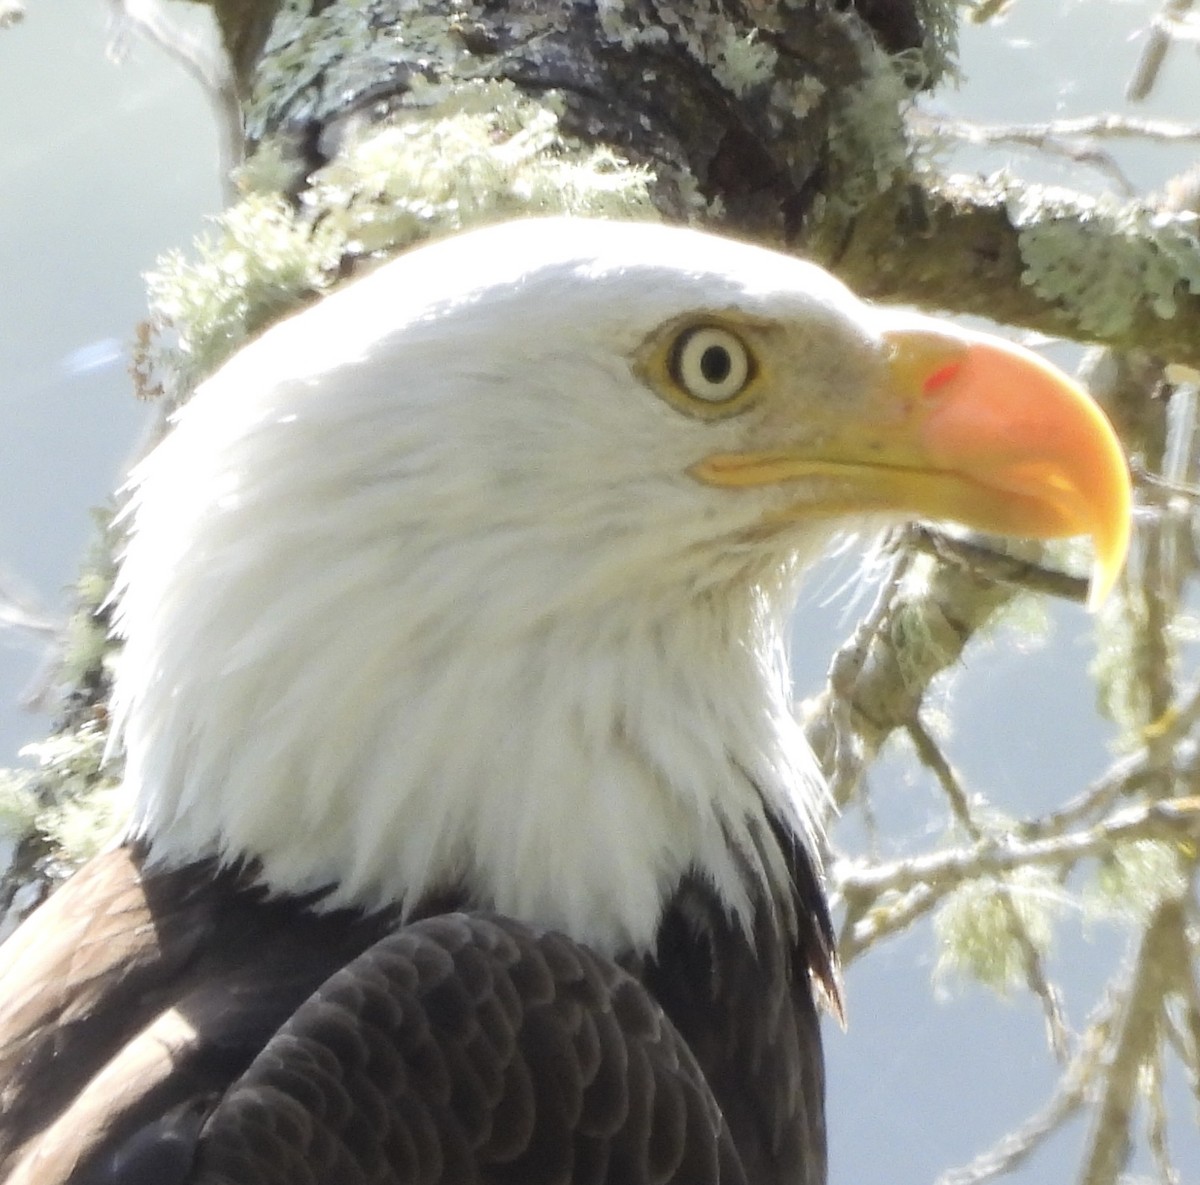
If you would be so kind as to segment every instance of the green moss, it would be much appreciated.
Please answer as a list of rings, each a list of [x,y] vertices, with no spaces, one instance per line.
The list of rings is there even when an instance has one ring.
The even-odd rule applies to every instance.
[[[273,199],[283,192],[291,192],[301,188],[310,165],[304,161],[290,141],[283,138],[270,138],[260,143],[251,155],[234,170],[232,179],[238,193],[244,196],[258,195]]]
[[[109,649],[109,642],[106,623],[88,608],[75,610],[68,623],[61,665],[63,677],[72,686],[78,685],[92,672],[104,665]]]
[[[116,770],[102,768],[109,718],[104,706],[109,691],[109,662],[115,647],[108,634],[109,602],[114,573],[113,555],[117,537],[109,510],[92,512],[97,531],[86,556],[77,583],[75,609],[61,642],[55,681],[63,688],[56,731],[50,738],[22,749],[21,756],[32,761],[30,768],[0,771],[0,834],[16,842],[33,841],[35,851],[49,853],[49,859],[40,861],[40,873],[54,878],[68,871],[101,847],[116,831],[115,800]]]
[[[638,46],[664,44],[672,40],[672,35],[665,26],[648,19],[648,14],[636,0],[596,0],[600,31],[612,42],[627,51],[631,51]],[[673,13],[668,9],[662,13],[664,20],[670,20]]]
[[[113,771],[101,769],[107,740],[102,717],[93,718],[73,732],[59,734],[22,750],[22,756],[35,759],[34,770],[6,771],[0,779],[0,828],[16,839],[38,833],[48,841],[58,863],[74,868],[99,851],[118,834],[122,821],[117,777]]]
[[[412,97],[415,109],[364,131],[337,158],[314,174],[304,200],[353,255],[389,254],[420,239],[488,221],[530,214],[562,214],[633,218],[654,217],[650,193],[651,174],[633,166],[606,148],[587,148],[559,132],[557,101],[551,93],[534,103],[508,82],[416,87]]]
[[[17,841],[35,827],[39,811],[38,798],[32,786],[32,776],[30,771],[17,769],[0,769],[0,838]]]
[[[1040,868],[1020,868],[1002,882],[986,877],[963,885],[947,898],[933,921],[940,947],[935,976],[955,975],[969,977],[1001,993],[1011,992],[1025,981],[1025,949],[1013,928],[1013,914],[1038,955],[1046,955],[1052,942],[1054,920],[1062,905],[1063,893],[1051,872]]]
[[[73,867],[77,867],[100,852],[121,834],[127,819],[126,802],[119,786],[110,780],[94,786],[86,795],[64,797],[54,810],[46,812],[42,820],[42,828],[53,843],[59,859]]]
[[[921,556],[915,561],[906,577],[907,595],[896,604],[891,621],[891,644],[905,688],[910,690],[923,688],[928,681],[930,672],[943,669],[958,652],[959,644],[955,628],[938,613],[930,612],[930,606],[925,599],[928,578],[934,570],[934,562],[928,557]]]
[[[1119,845],[1099,863],[1095,876],[1083,893],[1085,913],[1092,918],[1115,919],[1138,925],[1142,925],[1162,901],[1181,897],[1187,891],[1187,880],[1180,851],[1173,845],[1163,842],[1144,840]]]
[[[752,34],[742,35],[729,30],[722,38],[715,56],[713,72],[719,83],[737,96],[743,96],[754,89],[770,82],[774,75],[778,64],[778,52],[768,43],[760,40]]]
[[[909,165],[910,149],[903,118],[904,108],[912,96],[912,88],[905,71],[906,55],[890,56],[876,48],[871,48],[863,81],[856,87],[842,92],[832,109],[829,136],[830,163],[834,171],[833,183],[825,188],[832,213],[852,213],[889,188]]]
[[[924,31],[924,43],[919,53],[924,75],[925,85],[932,88],[956,72],[956,62],[960,5],[959,0],[916,0],[917,15]]]
[[[341,253],[342,242],[325,227],[314,227],[278,196],[251,195],[213,220],[212,229],[198,240],[193,259],[180,252],[167,253],[147,279],[152,316],[157,327],[173,330],[177,341],[155,360],[176,395],[187,391],[263,327],[325,289],[333,279]]]
[[[981,631],[976,640],[989,650],[999,648],[1008,653],[1030,653],[1044,647],[1052,635],[1054,622],[1049,611],[1050,598],[1029,593],[1018,592],[997,609],[987,621],[986,629]]]
[[[482,81],[451,86],[413,85],[410,106],[348,138],[339,155],[312,175],[300,211],[276,194],[257,192],[257,186],[288,173],[286,153],[272,142],[259,148],[264,167],[248,161],[242,179],[253,191],[215,220],[190,257],[176,251],[164,257],[148,279],[155,335],[136,362],[140,373],[161,375],[174,398],[180,398],[262,328],[327,290],[340,278],[348,258],[389,256],[422,239],[488,221],[529,214],[654,218],[650,195],[651,175],[605,148],[586,147],[560,132],[557,100],[551,93],[531,101],[509,82]]]
[[[1200,295],[1200,241],[1196,234],[1199,221],[1194,213],[1176,214],[1034,186],[1011,187],[1008,202],[1009,215],[1018,232],[1018,244],[1024,266],[1022,281],[1036,290],[1040,296],[1069,310],[1085,331],[1104,338],[1118,338],[1132,329],[1137,315],[1149,307],[1159,318],[1174,318],[1181,294]]]

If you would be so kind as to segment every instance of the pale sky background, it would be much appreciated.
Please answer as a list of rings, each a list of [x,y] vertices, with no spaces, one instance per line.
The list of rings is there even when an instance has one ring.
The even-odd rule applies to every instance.
[[[206,214],[220,209],[215,133],[206,100],[180,70],[150,47],[136,44],[119,68],[105,57],[107,7],[99,0],[29,0],[25,22],[0,34],[0,578],[52,614],[62,614],[91,530],[87,508],[103,504],[134,451],[149,413],[133,401],[125,369],[128,344],[145,307],[141,276],[166,248],[186,247]],[[974,987],[933,995],[928,985],[936,951],[926,926],[876,952],[848,974],[850,1031],[828,1031],[833,1185],[930,1185],[940,1170],[966,1161],[1045,1102],[1056,1078],[1035,1004],[1023,997],[1004,1005]],[[1012,635],[972,650],[954,685],[952,755],[969,783],[1015,813],[1040,811],[1074,794],[1108,764],[1111,729],[1094,715],[1088,674],[1090,624],[1081,609],[1062,607],[1049,645],[1023,645]],[[1034,121],[1115,110],[1200,121],[1200,59],[1177,49],[1151,102],[1131,110],[1122,93],[1159,0],[1016,0],[1006,21],[963,32],[963,88],[934,96],[931,107],[986,121]],[[0,765],[16,765],[18,747],[45,734],[46,720],[17,708],[45,660],[34,643],[12,632],[0,634]],[[1101,979],[1122,959],[1124,936],[1103,927],[1079,938],[1069,923],[1055,965],[1067,985],[1069,1017],[1078,1027]],[[854,620],[836,591],[843,576],[818,581],[806,598],[796,677],[802,692],[819,686],[829,655]],[[880,765],[873,777],[882,822],[899,835],[920,835],[934,792],[896,758]],[[1129,144],[1113,149],[1138,184],[1152,190],[1192,162],[1195,151]],[[1060,1185],[1072,1179],[1083,1131],[1077,1123],[1012,1179],[1025,1185]],[[1015,174],[1076,185],[1092,178],[1022,156],[1010,160]],[[1200,1185],[1200,1137],[1176,1147],[1187,1185]],[[999,169],[1009,157],[971,152],[960,159],[963,168]],[[1187,1092],[1180,1081],[1172,1092],[1181,1135],[1188,1126]]]

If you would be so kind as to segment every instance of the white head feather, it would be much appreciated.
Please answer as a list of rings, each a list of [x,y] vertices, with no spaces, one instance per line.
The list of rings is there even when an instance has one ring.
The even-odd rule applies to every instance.
[[[758,839],[768,809],[811,829],[819,779],[790,712],[782,629],[792,603],[794,562],[827,541],[828,526],[762,532],[762,515],[795,491],[715,489],[687,475],[689,464],[744,439],[746,416],[712,422],[686,415],[653,392],[633,362],[648,335],[677,319],[727,313],[807,328],[812,398],[835,396],[835,375],[874,372],[879,351],[860,303],[821,270],[758,248],[664,226],[547,220],[507,224],[417,250],[268,331],[203,386],[131,481],[130,540],[119,572],[117,630],[126,639],[114,693],[133,823],[158,859],[253,857],[280,892],[338,886],[330,901],[376,908],[460,881],[493,906],[610,949],[651,944],[665,896],[690,867],[709,875],[735,915],[750,919],[746,866],[769,878],[787,875]]]

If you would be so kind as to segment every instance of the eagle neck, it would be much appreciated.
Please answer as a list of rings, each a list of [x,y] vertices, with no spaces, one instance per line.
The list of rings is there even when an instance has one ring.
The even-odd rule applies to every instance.
[[[134,834],[147,840],[155,859],[178,863],[206,856],[257,863],[268,888],[287,895],[324,891],[323,906],[412,909],[431,894],[462,890],[471,904],[558,929],[609,952],[650,949],[666,903],[686,875],[703,879],[747,932],[762,901],[787,903],[789,871],[775,834],[778,820],[799,837],[811,834],[816,774],[787,704],[786,665],[773,598],[751,588],[744,594],[624,597],[590,614],[538,615],[506,629],[484,606],[450,627],[371,594],[355,605],[256,627],[255,641],[234,652],[203,642],[204,609],[195,612],[196,643],[185,662],[157,672],[159,693],[132,703],[124,726]]]

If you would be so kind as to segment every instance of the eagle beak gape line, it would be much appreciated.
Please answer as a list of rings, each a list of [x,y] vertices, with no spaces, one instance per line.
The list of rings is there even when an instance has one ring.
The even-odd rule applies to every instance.
[[[710,455],[691,468],[694,476],[716,486],[741,487],[828,477],[831,493],[816,502],[800,502],[789,513],[798,516],[880,511],[953,522],[994,534],[1046,540],[1085,535],[1092,539],[1094,559],[1088,604],[1093,611],[1103,602],[1118,578],[1130,542],[1131,484],[1121,445],[1104,414],[1077,383],[1032,352],[998,338],[954,328],[939,321],[881,310],[888,353],[887,380],[878,387],[875,398],[848,416],[840,415],[815,442],[775,449]]]

